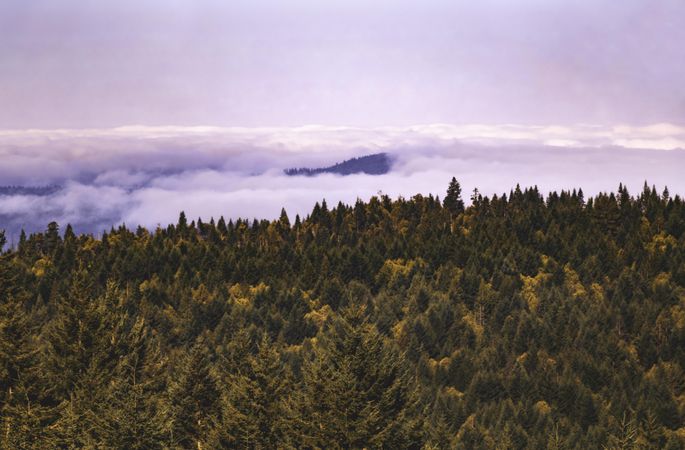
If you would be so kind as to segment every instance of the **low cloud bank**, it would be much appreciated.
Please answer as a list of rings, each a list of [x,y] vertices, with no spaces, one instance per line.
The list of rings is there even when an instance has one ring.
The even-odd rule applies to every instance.
[[[661,189],[666,185],[672,193],[685,194],[685,128],[667,123],[641,127],[552,126],[478,125],[459,126],[438,124],[402,128],[388,127],[370,129],[314,126],[294,128],[140,127],[93,130],[0,130],[0,185],[39,185],[60,184],[64,188],[49,195],[0,195],[0,228],[8,229],[10,239],[16,239],[21,228],[37,232],[53,219],[62,225],[70,223],[80,232],[98,233],[121,223],[151,227],[175,222],[181,209],[191,218],[276,218],[283,206],[291,216],[308,214],[316,201],[353,203],[358,198],[367,199],[380,191],[393,197],[432,193],[442,196],[452,175],[461,181],[466,197],[475,186],[484,194],[507,192],[518,183],[522,186],[537,185],[543,192],[581,187],[587,195],[615,189],[621,181],[633,192],[640,190],[645,180]],[[391,173],[380,176],[369,175],[297,177],[284,176],[283,168],[327,166],[352,157],[387,151],[396,160]]]

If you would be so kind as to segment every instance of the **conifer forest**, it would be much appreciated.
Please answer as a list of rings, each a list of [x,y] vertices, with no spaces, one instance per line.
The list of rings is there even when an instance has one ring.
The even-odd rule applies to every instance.
[[[180,217],[175,224],[155,229],[118,227],[98,235],[76,234],[68,224],[49,223],[43,233],[23,234],[13,247],[1,232],[0,289],[0,449],[24,449],[685,449],[685,203],[681,197],[645,184],[642,192],[617,191],[586,198],[581,189],[543,194],[536,188],[515,188],[503,195],[464,194],[453,178],[444,197],[391,198],[382,194],[352,205],[317,203],[306,217],[290,217],[284,209],[278,221]]]

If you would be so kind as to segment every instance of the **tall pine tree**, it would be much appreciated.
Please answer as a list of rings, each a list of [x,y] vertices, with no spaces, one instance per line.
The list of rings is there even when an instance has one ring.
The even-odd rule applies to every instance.
[[[443,207],[449,211],[453,215],[457,215],[464,212],[464,203],[461,196],[461,186],[454,176],[449,184],[447,191],[447,194],[443,201]]]

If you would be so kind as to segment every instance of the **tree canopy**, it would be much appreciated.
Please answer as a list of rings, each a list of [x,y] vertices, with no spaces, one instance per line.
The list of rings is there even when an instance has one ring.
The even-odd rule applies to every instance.
[[[624,187],[586,199],[582,190],[552,192],[544,198],[535,186],[489,197],[476,192],[465,209],[457,180],[453,179],[443,203],[431,195],[392,199],[382,195],[352,205],[317,203],[310,215],[290,221],[284,209],[278,220],[191,219],[181,212],[178,223],[152,230],[120,226],[98,236],[75,235],[70,227],[51,223],[42,234],[23,235],[17,246],[0,254],[0,447],[5,448],[405,448],[414,449],[685,448],[685,205],[679,196],[647,186],[635,197]]]

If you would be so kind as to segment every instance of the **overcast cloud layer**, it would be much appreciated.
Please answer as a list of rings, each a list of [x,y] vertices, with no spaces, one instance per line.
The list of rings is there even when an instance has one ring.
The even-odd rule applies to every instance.
[[[366,200],[380,191],[394,197],[430,193],[443,196],[450,178],[455,175],[463,185],[466,198],[475,186],[484,194],[504,193],[520,183],[522,187],[536,185],[544,192],[582,187],[586,195],[615,190],[621,181],[634,193],[640,190],[645,180],[661,189],[667,185],[672,194],[685,194],[685,127],[665,123],[642,127],[623,126],[607,128],[592,126],[554,127],[469,125],[459,126],[436,124],[410,127],[362,128],[316,126],[292,128],[131,127],[93,130],[0,131],[0,184],[31,185],[61,184],[64,189],[47,196],[20,195],[0,196],[0,228],[9,228],[14,239],[21,226],[30,231],[42,230],[50,220],[73,224],[78,231],[99,233],[123,222],[130,226],[143,225],[151,228],[176,221],[182,209],[191,218],[276,218],[284,206],[291,216],[308,214],[315,202],[325,198],[331,206],[340,201],[350,204],[358,198]],[[289,177],[282,174],[285,167],[323,167],[348,158],[378,152],[388,152],[395,160],[391,173],[381,176],[359,175],[345,176]]]
[[[0,128],[110,127],[131,124],[163,125],[292,126],[313,123],[373,126],[424,123],[591,123],[595,124],[685,122],[685,2],[681,0],[337,0],[322,1],[306,0],[1,0],[0,5]]]

